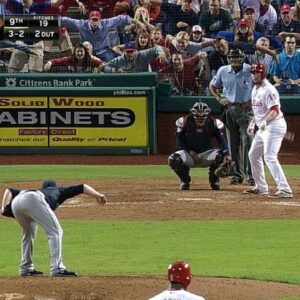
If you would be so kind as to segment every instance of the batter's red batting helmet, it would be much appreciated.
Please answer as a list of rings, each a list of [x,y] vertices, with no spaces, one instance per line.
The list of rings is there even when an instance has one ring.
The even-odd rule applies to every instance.
[[[250,72],[253,73],[261,73],[261,74],[263,78],[266,77],[266,69],[264,65],[260,63],[256,64],[252,64],[251,67]]]
[[[182,284],[185,288],[190,284],[192,276],[190,268],[188,264],[182,261],[178,262],[175,262],[168,266],[168,279],[170,282],[174,282]]]

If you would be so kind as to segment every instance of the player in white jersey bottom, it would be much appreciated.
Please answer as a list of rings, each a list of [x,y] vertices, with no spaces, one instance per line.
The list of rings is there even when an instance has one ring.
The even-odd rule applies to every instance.
[[[170,285],[169,289],[164,291],[157,295],[148,300],[205,300],[203,297],[195,295],[196,294],[191,293],[186,290],[191,281],[192,276],[190,268],[188,264],[184,262],[180,261],[181,262],[175,262],[168,266],[168,280],[170,281]]]
[[[254,85],[252,92],[252,106],[254,117],[250,123],[247,130],[248,134],[255,135],[249,153],[249,159],[251,164],[252,172],[256,185],[253,189],[245,190],[245,194],[264,194],[271,198],[293,198],[292,191],[288,183],[285,175],[278,159],[278,153],[287,130],[287,125],[280,107],[280,99],[279,94],[275,87],[266,79],[266,67],[262,64],[255,64],[251,66],[252,78]],[[277,191],[273,194],[269,193],[268,185],[266,181],[264,169],[264,160],[277,186]]]

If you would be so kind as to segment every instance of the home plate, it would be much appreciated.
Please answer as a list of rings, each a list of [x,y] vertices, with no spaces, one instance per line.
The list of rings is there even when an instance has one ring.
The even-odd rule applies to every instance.
[[[176,200],[181,201],[210,201],[213,199],[209,198],[179,198]]]

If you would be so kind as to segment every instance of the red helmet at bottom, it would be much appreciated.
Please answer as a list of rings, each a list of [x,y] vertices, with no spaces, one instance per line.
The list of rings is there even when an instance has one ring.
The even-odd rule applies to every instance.
[[[168,270],[168,279],[170,282],[174,282],[182,284],[185,288],[191,283],[191,280],[192,276],[190,268],[188,264],[184,262],[180,261],[181,262],[175,262],[169,265]]]
[[[266,69],[264,65],[260,63],[256,63],[258,64],[252,64],[251,67],[250,72],[253,73],[261,73],[263,79],[264,78],[266,77]]]

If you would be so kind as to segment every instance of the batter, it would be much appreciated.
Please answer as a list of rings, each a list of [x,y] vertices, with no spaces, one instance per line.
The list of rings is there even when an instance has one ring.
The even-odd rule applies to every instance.
[[[266,67],[262,64],[255,64],[251,66],[252,78],[254,85],[252,92],[252,107],[254,116],[248,127],[247,132],[250,136],[255,134],[249,153],[249,158],[251,165],[253,177],[256,185],[253,189],[245,190],[244,193],[251,194],[264,194],[271,198],[292,198],[293,194],[282,168],[278,160],[278,153],[287,130],[287,125],[280,107],[280,99],[279,94],[275,87],[266,79]],[[273,194],[269,194],[269,189],[266,181],[264,169],[264,160],[277,186],[277,191]]]

